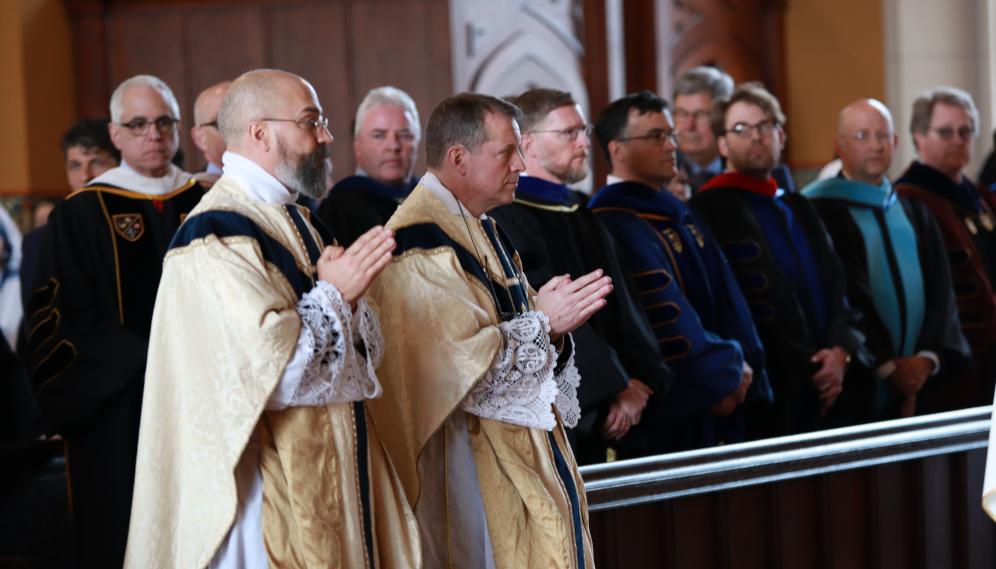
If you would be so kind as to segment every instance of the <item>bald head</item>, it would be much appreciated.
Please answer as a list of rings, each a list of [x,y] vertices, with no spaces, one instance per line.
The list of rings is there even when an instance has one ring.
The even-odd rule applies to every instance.
[[[200,93],[195,101],[194,108],[194,121],[195,125],[201,125],[216,121],[220,108],[221,102],[232,81],[224,81],[206,89]]]
[[[891,113],[881,102],[873,99],[862,99],[848,106],[840,113],[838,121],[838,136],[834,143],[835,151],[841,159],[844,175],[850,179],[876,186],[881,185],[885,175],[892,163],[892,157],[898,138],[895,133]]]
[[[838,119],[838,134],[843,134],[846,132],[854,132],[853,127],[861,124],[865,122],[869,119],[873,119],[879,117],[887,122],[889,131],[894,131],[893,119],[891,113],[885,105],[879,101],[874,99],[861,99],[845,107],[840,113]],[[852,130],[846,130],[849,125]]]
[[[277,70],[255,70],[243,74],[232,83],[223,97],[218,117],[218,126],[229,150],[238,151],[242,147],[248,134],[250,124],[264,118],[297,118],[289,116],[299,111],[296,102],[305,97],[313,102],[308,108],[320,113],[315,92],[309,83],[297,75]]]

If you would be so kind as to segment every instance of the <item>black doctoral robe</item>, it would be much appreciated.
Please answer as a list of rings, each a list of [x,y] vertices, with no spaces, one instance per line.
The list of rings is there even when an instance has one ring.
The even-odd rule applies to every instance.
[[[577,394],[583,415],[577,427],[567,432],[579,464],[605,462],[606,447],[611,446],[627,458],[645,455],[647,433],[635,428],[620,441],[607,442],[598,434],[605,420],[611,398],[628,387],[630,379],[638,379],[655,391],[648,409],[664,396],[672,377],[657,346],[657,342],[627,271],[623,267],[612,237],[586,206],[587,196],[569,190],[564,186],[529,177],[522,177],[513,203],[488,212],[500,225],[515,246],[530,285],[538,289],[555,276],[566,274],[576,278],[600,268],[613,279],[614,290],[607,298],[607,305],[572,333],[576,345],[575,362],[582,378]]]
[[[729,261],[750,308],[767,357],[767,369],[774,396],[774,405],[758,404],[747,411],[747,439],[754,439],[805,432],[852,422],[851,418],[837,415],[832,408],[828,421],[818,417],[821,404],[811,378],[822,366],[809,360],[820,349],[841,346],[855,358],[844,382],[844,392],[848,390],[849,378],[856,373],[867,373],[874,360],[865,347],[860,312],[849,306],[846,299],[846,275],[814,207],[802,195],[786,193],[777,198],[774,182],[759,182],[741,174],[727,173],[713,178],[690,202],[691,207],[707,222]],[[792,273],[786,271],[782,260],[793,265]]]
[[[887,203],[872,205],[844,195],[816,196],[810,188],[817,188],[817,182],[801,192],[813,202],[833,241],[835,250],[847,273],[847,298],[850,305],[863,313],[866,346],[874,356],[876,367],[903,355],[896,352],[896,343],[884,317],[876,306],[873,279],[883,279],[884,275],[874,274],[869,270],[868,247],[865,237],[850,208],[873,212],[877,224],[879,241],[872,244],[872,250],[883,249],[888,260],[887,268],[904,321],[907,317],[903,305],[906,297],[897,257],[912,254],[922,276],[923,319],[919,334],[915,339],[915,352],[930,351],[937,355],[941,364],[937,375],[929,378],[917,397],[916,414],[934,413],[939,410],[932,396],[945,378],[962,374],[974,367],[970,348],[961,330],[945,244],[938,225],[928,208],[918,200],[892,195]],[[840,404],[853,406],[852,416],[860,422],[898,418],[904,397],[889,386],[887,378],[876,381],[871,373],[848,385],[850,393]],[[891,241],[884,209],[901,207],[914,232],[916,242],[911,251],[901,249],[905,244],[896,244]]]
[[[944,411],[991,404],[996,383],[996,277],[996,196],[986,188],[979,188],[963,175],[958,183],[931,166],[914,161],[903,175],[892,184],[899,195],[924,204],[934,217],[945,242],[962,330],[972,349],[975,361],[975,370],[950,379],[938,387],[935,399]]]
[[[66,442],[77,552],[77,567],[122,567],[129,524],[147,351],[153,310],[165,254],[177,228],[205,191],[192,179],[184,186],[167,195],[155,196],[104,185],[91,185],[69,196],[51,212],[37,270],[36,288],[28,304],[31,383],[47,434],[61,434]]]
[[[417,185],[419,179],[414,177],[403,186],[394,187],[383,184],[369,177],[357,175],[343,179],[335,185],[318,209],[319,218],[335,232],[339,246],[347,247],[366,232],[378,225],[384,226],[398,207]]]

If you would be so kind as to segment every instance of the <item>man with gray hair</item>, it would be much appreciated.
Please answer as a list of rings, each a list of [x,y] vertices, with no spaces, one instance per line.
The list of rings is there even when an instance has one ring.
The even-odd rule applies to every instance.
[[[106,171],[53,209],[35,278],[35,291],[28,305],[32,383],[47,433],[63,435],[71,468],[70,479],[78,567],[118,567],[122,564],[130,514],[140,414],[151,323],[164,256],[176,230],[204,193],[202,187],[188,174],[171,163],[179,145],[179,106],[170,88],[157,77],[142,75],[125,80],[113,93],[110,104],[111,120],[108,126],[111,140],[121,153],[121,166]]]
[[[673,114],[676,131],[681,134],[678,143],[678,163],[687,173],[693,192],[714,176],[723,172],[723,165],[716,139],[710,127],[713,103],[718,100],[729,98],[734,88],[734,81],[729,75],[711,66],[698,66],[682,74],[675,84],[673,96],[674,109]]]
[[[224,173],[178,231],[164,265],[161,292],[155,307],[136,474],[135,497],[125,567],[136,569],[155,566],[238,569],[335,566],[347,569],[417,566],[417,533],[372,424],[366,417],[364,401],[382,393],[375,371],[382,357],[384,344],[375,315],[362,297],[372,280],[391,261],[392,232],[376,226],[346,250],[336,246],[330,232],[294,201],[299,193],[319,199],[327,192],[331,138],[316,93],[308,82],[295,75],[272,69],[246,72],[231,85],[220,106],[219,125],[228,149],[222,157]]]
[[[347,246],[372,227],[385,224],[398,207],[413,190],[418,181],[413,175],[421,133],[418,110],[410,96],[402,90],[389,86],[372,89],[362,101],[357,111],[353,127],[353,149],[357,164],[355,175],[346,178],[337,183],[319,209],[319,215],[335,232],[340,244]]]
[[[570,333],[604,305],[612,283],[600,270],[584,275],[554,277],[537,292],[530,288],[512,243],[486,212],[512,202],[524,163],[519,151],[521,110],[503,100],[472,92],[447,97],[430,115],[426,131],[427,174],[388,222],[398,243],[394,259],[374,283],[369,294],[378,306],[385,337],[385,358],[377,373],[384,385],[384,396],[368,404],[419,526],[424,567],[490,567],[505,569],[541,566],[552,569],[593,567],[584,487],[563,428],[576,425],[580,412],[576,392],[579,382]]]
[[[973,142],[979,131],[979,115],[970,95],[965,91],[949,87],[939,87],[920,94],[914,101],[910,128],[918,158],[894,184],[899,195],[921,201],[930,210],[940,227],[947,248],[962,329],[975,357],[976,371],[948,381],[946,400],[937,402],[942,410],[989,404],[992,400],[996,378],[996,273],[996,199],[991,192],[978,188],[962,171],[971,159]]]

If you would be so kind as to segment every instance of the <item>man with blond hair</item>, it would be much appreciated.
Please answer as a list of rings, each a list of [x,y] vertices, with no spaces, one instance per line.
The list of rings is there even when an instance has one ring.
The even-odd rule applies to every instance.
[[[656,346],[656,339],[610,234],[587,207],[588,196],[568,189],[566,184],[575,183],[587,176],[591,128],[578,104],[569,93],[536,87],[511,100],[523,111],[521,148],[527,171],[520,177],[514,203],[493,209],[491,214],[516,245],[525,272],[533,286],[543,286],[557,274],[585,274],[601,267],[612,278],[616,288],[606,307],[573,333],[578,349],[575,361],[584,380],[577,392],[583,415],[578,427],[567,432],[580,464],[603,462],[613,455],[633,457],[647,454],[646,436],[627,436],[632,428],[637,426],[651,396],[658,403],[665,395],[672,376]]]

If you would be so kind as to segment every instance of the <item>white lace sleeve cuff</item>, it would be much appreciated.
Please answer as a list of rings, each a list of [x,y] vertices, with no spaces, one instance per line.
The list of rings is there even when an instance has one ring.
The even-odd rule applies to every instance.
[[[522,426],[550,431],[556,426],[556,420],[551,406],[558,397],[558,389],[554,374],[557,356],[554,346],[549,341],[549,319],[540,312],[527,312],[510,321],[498,324],[502,334],[502,343],[488,371],[471,389],[461,403],[461,409],[476,416]]]
[[[310,335],[311,358],[304,368],[303,374],[289,406],[322,406],[334,403],[344,403],[379,397],[382,391],[374,370],[382,361],[384,343],[378,321],[364,299],[359,299],[355,315],[333,285],[320,280],[313,289],[302,297],[296,308],[302,320],[302,336]]]
[[[581,378],[575,363],[575,346],[572,335],[568,334],[566,338],[565,350],[570,350],[567,361],[555,369],[555,379],[558,390],[555,403],[561,415],[564,426],[568,428],[576,427],[581,415],[577,394],[577,390],[580,385]]]

